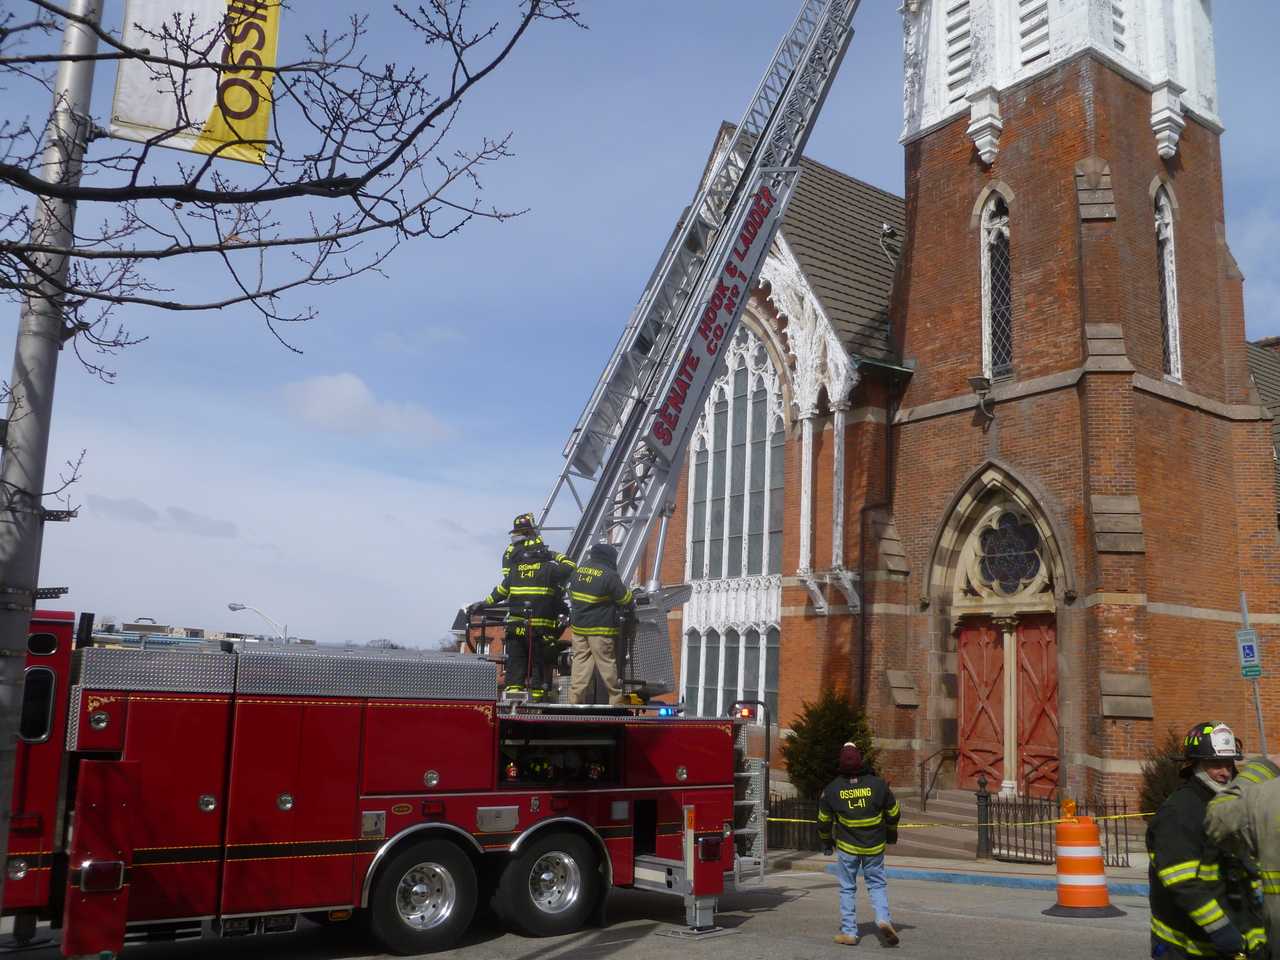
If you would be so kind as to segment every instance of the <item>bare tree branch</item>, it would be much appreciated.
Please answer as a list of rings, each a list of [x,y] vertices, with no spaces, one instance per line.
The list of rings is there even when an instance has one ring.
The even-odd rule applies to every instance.
[[[575,0],[508,0],[505,16],[474,24],[470,0],[427,0],[414,8],[392,4],[381,25],[418,38],[419,52],[408,65],[375,62],[369,48],[374,13],[344,14],[338,24],[304,35],[302,55],[292,63],[261,66],[233,58],[231,38],[237,23],[197,26],[193,17],[176,14],[160,25],[127,24],[126,38],[79,19],[53,0],[21,0],[31,7],[30,17],[0,12],[0,89],[10,90],[0,114],[0,189],[9,199],[0,209],[0,294],[15,300],[54,293],[65,317],[64,335],[87,370],[110,381],[109,357],[142,340],[115,318],[120,308],[191,312],[252,308],[279,343],[294,351],[282,329],[317,316],[317,307],[297,298],[309,288],[328,287],[364,273],[384,271],[390,257],[406,240],[448,238],[478,219],[502,222],[524,211],[500,208],[483,201],[485,168],[512,157],[512,133],[466,143],[457,121],[468,97],[499,70],[539,21],[583,26]],[[92,58],[145,70],[174,106],[175,124],[136,143],[94,138],[78,177],[51,181],[41,161],[43,118],[16,112],[38,98],[13,94],[13,85],[48,87],[51,67],[65,60],[58,41],[68,20],[95,30],[104,49]],[[224,115],[231,135],[204,155],[157,149],[202,135],[207,118],[186,115],[191,84],[211,70],[220,79],[271,77],[272,126],[265,139]],[[41,198],[74,200],[79,212],[70,243],[54,242],[33,227]],[[226,162],[248,147],[266,151],[261,164]],[[56,280],[56,263],[69,264],[65,281]],[[200,284],[183,283],[184,263]]]

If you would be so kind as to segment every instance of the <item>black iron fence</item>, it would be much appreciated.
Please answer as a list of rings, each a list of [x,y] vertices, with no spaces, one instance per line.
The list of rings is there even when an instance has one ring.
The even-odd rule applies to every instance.
[[[1062,817],[1061,798],[1004,797],[980,791],[975,796],[975,820],[967,826],[978,831],[978,856],[1013,862],[1053,864],[1056,859],[1056,821]],[[1130,867],[1130,846],[1140,847],[1146,820],[1135,816],[1125,800],[1077,802],[1076,815],[1093,817],[1097,820],[1105,865],[1113,867]],[[770,800],[767,839],[769,850],[819,851],[822,847],[816,823],[816,801],[774,796]]]
[[[768,850],[783,850],[820,851],[822,847],[816,822],[817,802],[796,798],[781,798],[775,795],[770,798],[767,838]]]
[[[1062,799],[1056,798],[983,796],[978,794],[979,856],[983,855],[984,839],[988,855],[997,860],[1013,862],[1052,864],[1056,861],[1056,821],[1062,817]],[[1104,863],[1114,867],[1130,867],[1130,837],[1145,827],[1145,820],[1130,817],[1131,811],[1126,801],[1096,800],[1076,803],[1076,816],[1092,816],[1097,820]]]

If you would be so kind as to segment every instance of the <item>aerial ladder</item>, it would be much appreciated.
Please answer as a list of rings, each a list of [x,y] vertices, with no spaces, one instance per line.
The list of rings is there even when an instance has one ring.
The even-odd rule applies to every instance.
[[[617,545],[621,577],[630,582],[657,522],[656,556],[661,558],[687,444],[723,362],[798,177],[798,162],[852,36],[852,20],[861,0],[804,0],[794,23],[783,38],[727,148],[719,155],[667,246],[565,446],[565,465],[540,513],[542,533],[566,535],[565,554],[579,561],[594,542],[605,540]],[[649,695],[670,691],[676,685],[667,630],[667,611],[689,597],[689,586],[661,587],[657,563],[644,589],[637,592],[641,619],[630,651],[620,651],[624,683]]]

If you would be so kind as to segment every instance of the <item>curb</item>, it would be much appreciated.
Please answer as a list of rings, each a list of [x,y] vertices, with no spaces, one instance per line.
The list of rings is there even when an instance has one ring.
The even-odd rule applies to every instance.
[[[921,868],[886,866],[885,873],[889,879],[916,880],[954,884],[1037,890],[1056,892],[1057,886],[1056,877],[1042,877],[945,870],[933,870]],[[1110,895],[1149,897],[1149,884],[1141,882],[1117,881],[1108,880],[1107,885]],[[825,872],[835,876],[835,864],[827,864],[810,866],[791,863],[786,869],[814,872]],[[780,872],[776,866],[771,872]]]

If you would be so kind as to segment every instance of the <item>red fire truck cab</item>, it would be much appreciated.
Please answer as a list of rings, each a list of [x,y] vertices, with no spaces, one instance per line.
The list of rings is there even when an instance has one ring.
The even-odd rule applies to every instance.
[[[62,954],[102,956],[136,940],[284,933],[296,929],[299,917],[334,921],[362,913],[376,938],[391,952],[412,953],[448,948],[466,931],[481,900],[489,898],[505,922],[532,935],[561,934],[603,917],[604,898],[610,887],[635,887],[683,896],[690,928],[711,927],[717,897],[728,885],[762,877],[764,865],[764,761],[745,757],[746,719],[685,719],[674,709],[530,707],[499,702],[494,663],[467,655],[248,644],[159,651],[76,645],[73,614],[38,611],[31,627],[3,906],[21,936],[43,919],[62,929]]]

